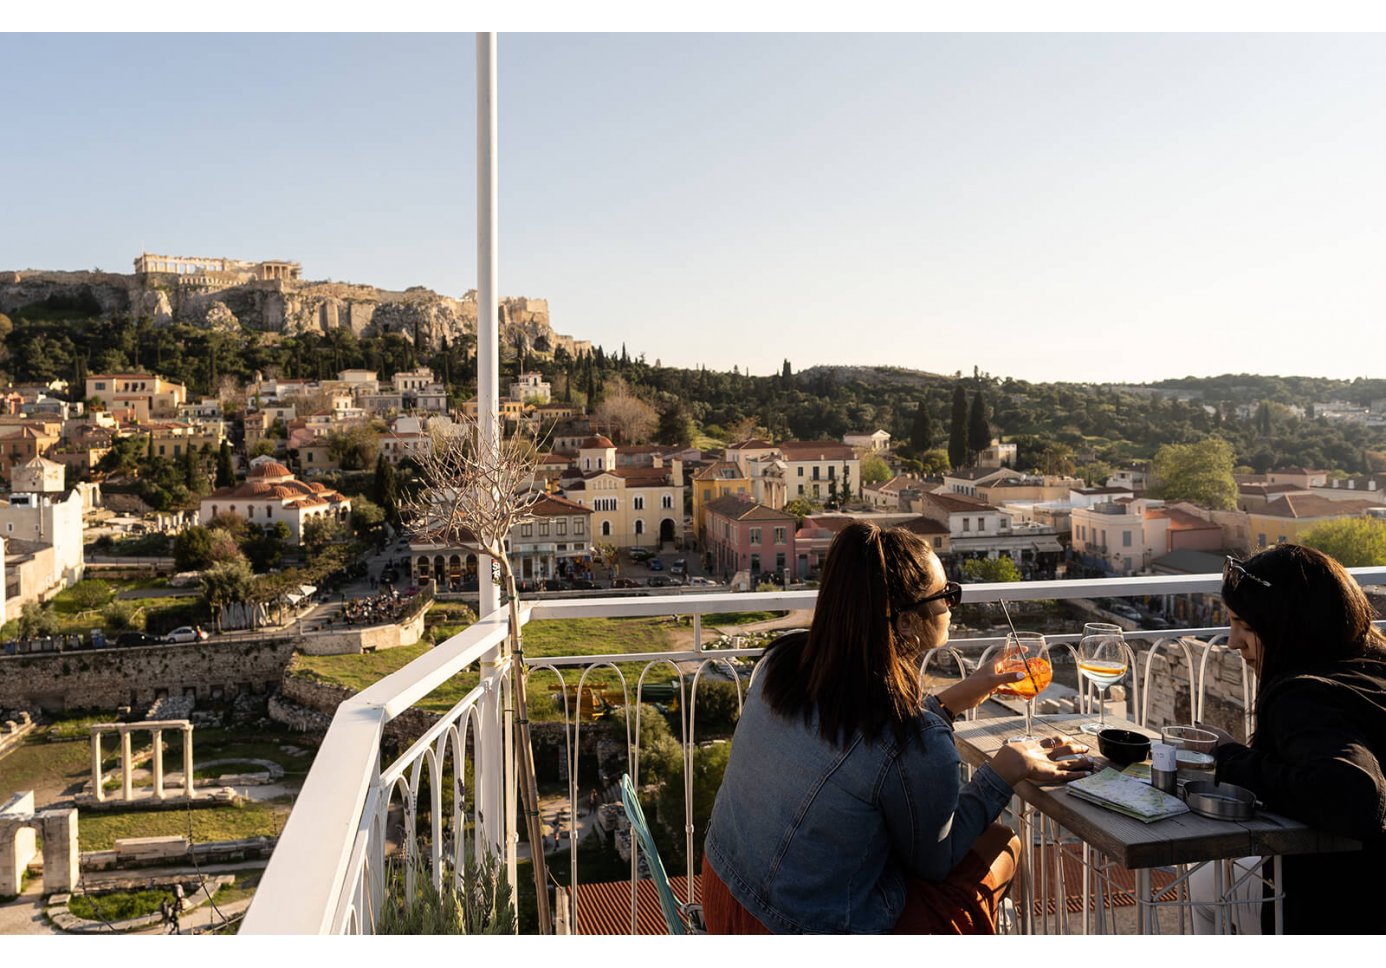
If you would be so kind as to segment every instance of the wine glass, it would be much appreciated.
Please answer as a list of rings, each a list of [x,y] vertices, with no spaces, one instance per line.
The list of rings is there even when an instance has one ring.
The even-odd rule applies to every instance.
[[[1052,681],[1052,670],[1047,643],[1042,633],[1021,631],[1009,633],[1001,655],[994,666],[995,672],[1025,672],[1024,678],[1005,684],[995,690],[997,694],[1025,700],[1025,735],[1011,738],[1007,742],[1030,741],[1036,738],[1032,733],[1033,709],[1034,700]]]
[[[1120,681],[1129,669],[1129,656],[1120,626],[1102,623],[1089,623],[1084,626],[1083,636],[1079,645],[1078,669],[1081,675],[1094,685],[1098,691],[1099,719],[1097,723],[1087,722],[1081,725],[1080,730],[1087,733],[1099,733],[1105,728],[1105,698],[1108,687]]]

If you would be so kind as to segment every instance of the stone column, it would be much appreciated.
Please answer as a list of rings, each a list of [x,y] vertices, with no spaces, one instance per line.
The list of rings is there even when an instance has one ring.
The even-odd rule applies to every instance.
[[[128,801],[133,798],[132,781],[132,755],[130,734],[127,727],[120,727],[121,751],[122,797]]]
[[[95,797],[98,802],[104,801],[103,778],[101,766],[101,730],[93,728],[91,732],[92,748],[92,779]]]
[[[37,816],[42,826],[43,848],[43,889],[45,894],[70,892],[80,884],[79,862],[80,858],[78,835],[78,811],[74,808],[46,810]]]
[[[164,799],[163,781],[164,780],[162,730],[155,728],[152,732],[153,742],[153,752],[152,756],[154,789],[155,797],[160,800]]]
[[[184,791],[187,798],[191,800],[194,796],[192,725],[183,726]]]

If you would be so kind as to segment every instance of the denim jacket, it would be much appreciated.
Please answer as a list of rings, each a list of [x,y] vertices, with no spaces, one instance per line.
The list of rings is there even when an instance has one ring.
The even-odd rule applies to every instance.
[[[705,843],[706,860],[735,898],[773,933],[889,933],[902,913],[908,876],[941,882],[1012,797],[1012,788],[987,764],[977,770],[972,781],[963,785],[950,722],[932,696],[910,725],[903,745],[889,729],[869,744],[858,733],[841,747],[820,738],[816,718],[807,723],[778,716],[762,697],[760,676],[748,693],[733,740],[733,750],[713,810]]]

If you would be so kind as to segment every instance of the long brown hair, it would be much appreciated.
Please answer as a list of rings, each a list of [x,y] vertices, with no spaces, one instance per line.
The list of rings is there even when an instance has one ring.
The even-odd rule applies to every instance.
[[[858,729],[867,740],[876,739],[888,726],[902,739],[905,725],[922,707],[922,685],[919,668],[922,652],[918,637],[901,630],[900,620],[927,590],[930,580],[928,563],[932,553],[921,537],[900,529],[883,530],[874,524],[852,523],[840,531],[832,543],[825,562],[813,621],[807,635],[788,638],[771,649],[762,693],[774,711],[787,718],[818,716],[820,734],[827,742],[844,745]]]
[[[1283,544],[1254,555],[1241,563],[1249,574],[1270,583],[1269,587],[1244,578],[1234,587],[1224,582],[1222,597],[1227,606],[1256,633],[1264,646],[1260,679],[1263,687],[1279,677],[1313,669],[1327,663],[1369,654],[1386,655],[1386,637],[1372,624],[1376,613],[1354,578],[1334,558],[1307,546]]]

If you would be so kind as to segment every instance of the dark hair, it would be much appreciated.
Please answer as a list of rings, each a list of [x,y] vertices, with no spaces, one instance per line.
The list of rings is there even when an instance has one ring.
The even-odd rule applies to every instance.
[[[772,710],[787,718],[801,717],[807,722],[817,712],[820,735],[829,742],[843,745],[857,729],[870,741],[890,726],[903,739],[905,726],[921,709],[922,685],[919,668],[922,652],[918,638],[899,628],[899,620],[928,589],[930,548],[918,535],[899,529],[883,530],[874,524],[852,523],[840,531],[832,543],[825,562],[813,620],[807,635],[788,638],[770,650],[763,691]]]
[[[1386,652],[1386,638],[1373,626],[1374,610],[1355,580],[1335,559],[1313,548],[1283,543],[1241,562],[1248,573],[1270,583],[1270,587],[1243,578],[1234,589],[1225,581],[1221,593],[1225,604],[1257,634],[1263,646],[1260,675],[1263,687],[1274,679],[1310,669],[1332,661]]]

